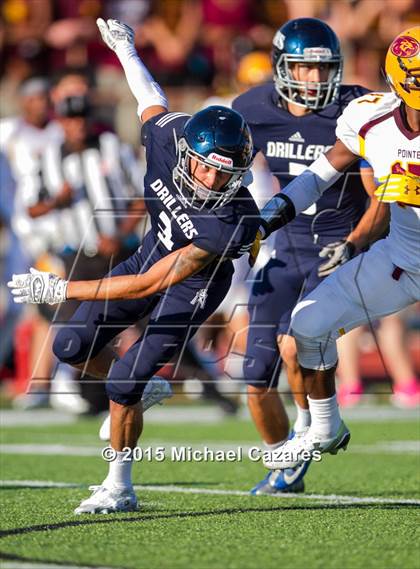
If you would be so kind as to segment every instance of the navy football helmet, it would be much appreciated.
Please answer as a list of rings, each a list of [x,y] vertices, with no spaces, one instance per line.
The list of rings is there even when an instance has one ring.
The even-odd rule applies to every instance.
[[[248,125],[239,113],[227,107],[221,106],[211,106],[194,114],[185,124],[182,135],[177,142],[177,164],[173,171],[173,181],[181,196],[184,203],[196,209],[214,209],[222,206],[233,198],[241,186],[244,174],[248,171],[252,163],[253,155],[253,147],[251,134]],[[216,190],[203,186],[193,175],[190,167],[191,157],[201,163],[231,175],[228,180],[221,189]]]
[[[343,59],[341,54],[339,41],[335,33],[326,23],[314,18],[298,18],[288,22],[278,29],[273,40],[272,60],[276,90],[284,100],[312,110],[322,109],[335,99],[341,82]],[[294,80],[292,73],[292,68],[295,63],[327,63],[329,67],[329,76],[327,81],[319,82],[309,82]]]

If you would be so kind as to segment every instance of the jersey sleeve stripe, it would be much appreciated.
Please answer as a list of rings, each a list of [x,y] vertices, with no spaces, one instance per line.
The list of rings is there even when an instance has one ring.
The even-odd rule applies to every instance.
[[[366,137],[367,132],[374,126],[388,119],[393,116],[393,111],[391,111],[371,121],[369,121],[362,126],[359,131],[358,135],[364,140]]]
[[[176,113],[172,113],[166,114],[160,119],[156,122],[156,125],[162,128],[163,127],[165,126],[170,122],[175,119],[184,116],[192,116],[187,113],[178,112]]]
[[[358,133],[359,147],[359,153],[361,157],[365,157],[365,139],[368,131],[374,126],[388,119],[393,116],[393,111],[391,111],[366,123],[361,127]]]
[[[359,147],[359,156],[363,158],[365,158],[365,139],[358,135]]]

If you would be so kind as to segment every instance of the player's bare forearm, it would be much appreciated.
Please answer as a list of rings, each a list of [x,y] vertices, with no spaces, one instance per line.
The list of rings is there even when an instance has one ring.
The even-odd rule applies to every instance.
[[[215,259],[215,255],[191,244],[161,259],[146,272],[139,275],[119,276],[89,281],[69,281],[67,288],[67,300],[73,299],[78,300],[103,300],[136,299],[143,298],[153,295],[179,283],[198,272]]]
[[[195,246],[192,244],[180,250],[182,254],[177,256],[174,263],[173,268],[174,277],[180,282],[202,270],[209,264],[216,259],[216,255]]]
[[[351,152],[345,145],[341,140],[337,139],[333,147],[328,150],[325,155],[332,166],[338,171],[342,172],[348,168],[353,162],[359,158],[359,157]]]
[[[390,215],[389,204],[381,203],[375,198],[373,198],[368,208],[353,231],[347,236],[346,241],[350,241],[356,248],[356,250],[360,250],[379,239],[385,232],[389,224]]]
[[[368,208],[353,231],[348,235],[346,240],[354,244],[357,250],[360,250],[369,244],[374,242],[382,236],[386,230],[389,224],[390,211],[388,204],[379,202],[375,194],[377,187],[372,167],[363,167],[359,170],[364,189],[370,198],[370,204]]]

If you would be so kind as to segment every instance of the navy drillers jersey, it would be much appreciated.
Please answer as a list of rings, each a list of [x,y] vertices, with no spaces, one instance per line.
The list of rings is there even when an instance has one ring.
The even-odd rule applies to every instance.
[[[336,101],[321,110],[311,112],[299,117],[293,115],[281,106],[278,94],[272,82],[251,89],[234,100],[232,107],[241,113],[251,128],[255,152],[261,151],[267,160],[270,171],[276,176],[282,189],[323,153],[333,146],[336,140],[335,130],[337,120],[350,101],[369,91],[359,86],[341,86]],[[357,174],[359,167],[357,161],[340,179],[323,194],[319,200],[287,225],[287,232],[293,236],[296,243],[299,235],[312,235],[314,242],[318,242],[319,237],[343,238],[352,231],[365,211],[367,199],[367,195]],[[276,248],[284,244],[283,233],[285,228],[278,231],[276,237]]]
[[[248,252],[255,238],[260,222],[259,211],[251,195],[245,187],[240,188],[234,199],[223,206],[213,210],[205,209],[199,211],[185,204],[173,182],[173,170],[177,162],[177,140],[181,136],[184,125],[190,116],[183,113],[162,113],[150,119],[142,127],[142,142],[146,149],[147,168],[144,180],[144,194],[151,221],[151,229],[143,241],[143,251],[147,256],[146,269],[164,256],[191,243],[204,250],[217,255],[218,259],[195,276],[199,278],[221,278],[233,272],[233,265],[231,259],[235,259]]]

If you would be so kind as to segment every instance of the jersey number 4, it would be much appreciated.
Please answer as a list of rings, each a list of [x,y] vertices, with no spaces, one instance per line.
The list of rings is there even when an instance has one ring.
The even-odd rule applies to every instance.
[[[172,235],[171,220],[167,214],[163,210],[159,216],[159,220],[158,227],[159,229],[158,236],[161,241],[166,248],[170,251],[172,250],[174,243],[172,239]]]

